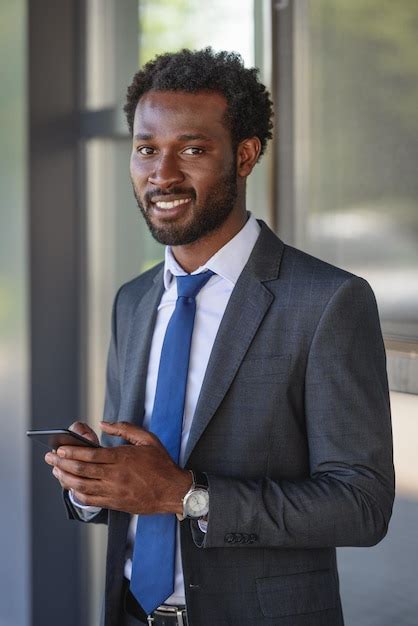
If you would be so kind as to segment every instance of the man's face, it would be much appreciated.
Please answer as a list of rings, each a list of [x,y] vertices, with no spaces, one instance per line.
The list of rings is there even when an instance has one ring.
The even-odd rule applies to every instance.
[[[131,177],[136,200],[152,234],[161,243],[174,246],[189,244],[218,229],[236,207],[237,189],[236,162],[229,131],[225,126],[224,119],[227,103],[223,96],[214,92],[200,92],[193,94],[182,92],[167,92],[149,91],[141,98],[136,108],[133,136],[133,148],[130,166]]]

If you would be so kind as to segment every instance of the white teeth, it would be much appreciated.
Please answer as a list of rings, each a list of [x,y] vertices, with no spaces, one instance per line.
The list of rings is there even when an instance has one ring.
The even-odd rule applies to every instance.
[[[155,203],[158,208],[163,209],[170,209],[186,203],[190,202],[191,198],[183,198],[185,199],[180,199],[169,202],[165,202],[161,201]]]

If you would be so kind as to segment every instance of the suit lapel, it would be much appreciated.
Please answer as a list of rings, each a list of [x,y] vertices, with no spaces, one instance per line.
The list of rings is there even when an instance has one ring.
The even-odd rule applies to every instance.
[[[186,450],[185,461],[189,458],[192,451],[226,394],[247,351],[262,321],[274,299],[273,295],[263,283],[277,278],[284,245],[262,221],[262,229],[250,258],[235,286],[223,317],[210,357],[195,412]]]
[[[164,290],[163,279],[163,266],[154,277],[152,286],[146,294],[142,297],[137,306],[131,324],[128,341],[124,377],[124,391],[121,396],[125,399],[125,405],[121,417],[126,420],[141,426],[144,414],[146,380],[151,343],[159,304]]]

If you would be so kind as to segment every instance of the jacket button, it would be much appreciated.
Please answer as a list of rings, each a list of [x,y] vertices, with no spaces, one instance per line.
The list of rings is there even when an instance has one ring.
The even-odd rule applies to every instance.
[[[235,541],[235,537],[234,533],[227,533],[224,538],[224,541],[227,543],[234,543]]]

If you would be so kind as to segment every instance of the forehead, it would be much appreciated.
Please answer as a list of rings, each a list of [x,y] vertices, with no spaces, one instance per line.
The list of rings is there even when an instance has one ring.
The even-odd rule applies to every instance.
[[[223,138],[228,132],[225,125],[225,115],[227,107],[226,98],[217,92],[199,92],[193,93],[173,91],[149,91],[140,99],[136,108],[134,123],[134,135],[139,133],[144,134],[193,134],[202,133],[214,138]]]

